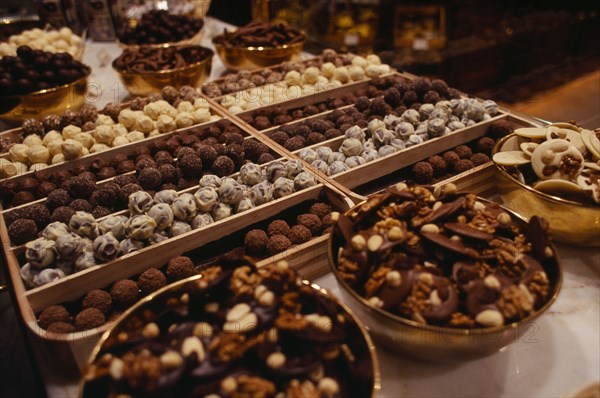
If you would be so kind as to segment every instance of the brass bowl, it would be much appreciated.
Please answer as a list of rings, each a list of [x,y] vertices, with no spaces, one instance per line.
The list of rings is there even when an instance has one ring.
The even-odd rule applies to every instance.
[[[91,69],[86,75],[73,82],[63,85],[23,95],[3,96],[0,95],[0,119],[13,123],[20,123],[27,119],[32,118],[40,119],[51,114],[60,114],[69,109],[77,110],[84,104],[87,94],[88,78],[91,72]]]
[[[278,64],[287,61],[293,61],[299,58],[300,54],[303,50],[306,40],[306,38],[300,42],[276,47],[227,47],[213,42],[217,52],[223,63],[228,69],[236,71],[240,70],[261,68]]]
[[[173,300],[177,300],[184,294],[198,289],[198,280],[202,278],[202,273],[168,285],[145,297],[127,310],[106,330],[94,348],[87,362],[87,368],[91,365],[101,353],[106,342],[133,327],[139,326],[140,322],[146,323],[151,321],[163,310],[169,307]],[[345,305],[325,289],[306,280],[302,280],[303,284],[310,286],[315,295],[321,295],[329,299],[342,309],[353,321],[358,333],[363,339],[353,339],[347,343],[352,349],[360,345],[363,352],[368,350],[373,378],[372,383],[367,387],[371,390],[370,398],[376,398],[381,388],[381,378],[378,359],[375,347],[366,329],[358,317]],[[85,396],[86,381],[84,368],[79,384],[79,397]]]
[[[155,93],[160,93],[163,87],[169,85],[178,88],[185,85],[196,87],[205,81],[210,75],[212,67],[212,61],[214,54],[212,50],[206,49],[210,51],[210,55],[202,60],[181,68],[153,72],[137,73],[127,72],[117,68],[115,65],[116,58],[112,65],[113,68],[118,74],[121,81],[129,93],[138,96],[143,96]]]
[[[478,358],[498,352],[502,348],[515,341],[524,333],[529,330],[535,319],[548,309],[556,299],[562,284],[562,271],[553,245],[552,249],[555,255],[549,267],[545,269],[552,287],[550,298],[540,309],[527,317],[516,322],[500,327],[474,328],[451,328],[422,324],[394,314],[372,305],[343,280],[337,269],[337,254],[341,246],[336,232],[329,235],[328,252],[330,267],[340,287],[340,296],[344,300],[363,322],[369,332],[377,342],[396,352],[409,357],[435,362],[454,362]],[[526,220],[510,210],[503,208],[521,227],[525,226]],[[344,213],[350,217],[357,213],[364,201]],[[479,202],[492,203],[488,200],[478,197]]]
[[[527,219],[534,215],[543,216],[549,223],[553,238],[562,242],[577,245],[600,247],[600,206],[580,203],[541,192],[519,181],[510,175],[502,166],[495,164],[498,190],[503,203],[509,208],[517,212]],[[511,134],[498,141],[493,150],[493,154],[497,153],[510,138],[516,135]]]
[[[207,21],[204,21],[203,27],[193,36],[187,39],[175,42],[170,42],[151,44],[128,44],[123,42],[118,39],[116,41],[119,47],[124,50],[134,50],[140,47],[153,48],[164,48],[177,46],[192,45],[199,45],[202,40],[204,33],[204,25]]]

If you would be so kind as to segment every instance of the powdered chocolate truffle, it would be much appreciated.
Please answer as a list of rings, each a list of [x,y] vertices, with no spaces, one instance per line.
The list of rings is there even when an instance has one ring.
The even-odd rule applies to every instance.
[[[290,229],[289,225],[283,220],[273,220],[269,225],[267,229],[268,235],[271,237],[275,235],[287,235]]]
[[[34,221],[38,227],[38,228],[42,228],[46,226],[50,222],[51,216],[49,211],[47,207],[42,204],[39,203],[28,206],[25,210],[24,216]]]
[[[433,180],[433,176],[434,172],[431,164],[427,162],[418,162],[413,166],[412,171],[413,177],[417,183],[424,184],[429,183]]]
[[[167,280],[164,274],[159,270],[155,268],[150,268],[141,274],[138,280],[137,284],[144,294],[148,294],[153,292],[167,285]]]
[[[447,171],[447,167],[446,162],[442,157],[438,155],[435,155],[431,157],[426,161],[430,164],[433,169],[433,176],[438,177],[443,176]]]
[[[301,244],[309,241],[312,236],[310,230],[306,227],[302,225],[294,225],[289,231],[287,235],[290,241],[294,244]]]
[[[320,218],[314,214],[302,214],[297,217],[297,223],[306,227],[310,230],[313,236],[317,236],[321,233],[322,225]]]
[[[332,211],[332,208],[328,204],[320,202],[318,202],[313,204],[310,208],[309,212],[316,215],[321,219],[322,219]]]
[[[139,296],[139,290],[137,285],[134,281],[127,279],[123,279],[125,280],[120,280],[114,283],[110,291],[111,299],[117,304],[125,308],[129,307],[137,301]]]
[[[490,161],[490,159],[486,154],[482,153],[475,153],[470,159],[474,166],[478,166],[486,163]]]
[[[69,206],[61,206],[53,211],[51,216],[51,220],[52,222],[56,221],[61,222],[68,224],[69,223],[71,218],[76,212],[76,210]]]
[[[221,177],[226,176],[232,174],[235,170],[235,165],[233,161],[229,157],[225,156],[220,156],[215,159],[212,165],[212,169],[216,175]]]
[[[489,156],[492,152],[495,143],[494,139],[493,139],[489,137],[483,137],[477,141],[477,150],[480,152]]]
[[[265,231],[258,229],[254,229],[246,233],[244,240],[244,246],[248,254],[255,255],[261,255],[265,252],[268,240],[268,237]]]
[[[275,235],[270,237],[267,243],[267,250],[270,255],[274,255],[284,251],[291,247],[292,243],[286,236],[282,235]]]
[[[157,168],[151,167],[147,167],[142,169],[139,173],[138,178],[139,183],[144,189],[149,190],[155,190],[159,188],[162,182],[162,176],[160,172]]]
[[[47,329],[49,325],[55,322],[60,322],[71,323],[71,317],[65,307],[61,305],[52,305],[41,312],[38,319],[38,323],[42,328]]]
[[[473,168],[474,166],[473,162],[471,160],[465,159],[460,159],[454,166],[454,171],[457,173],[461,173],[469,170]]]
[[[460,158],[456,152],[452,151],[446,151],[442,156],[447,165],[447,167],[454,168],[455,164],[460,160]]]
[[[288,134],[283,131],[279,130],[273,132],[270,136],[271,139],[276,142],[280,145],[284,145],[286,141],[290,138]]]
[[[45,329],[49,332],[54,333],[60,333],[64,334],[68,333],[72,333],[76,331],[75,326],[70,323],[62,322],[53,322]]]
[[[461,145],[454,148],[454,152],[462,159],[470,159],[472,155],[472,151],[468,146],[464,145]]]
[[[104,314],[108,314],[112,307],[112,299],[109,293],[102,290],[96,289],[88,292],[84,298],[82,304],[82,309],[91,308],[95,308],[99,310]]]
[[[32,240],[36,239],[38,232],[36,224],[33,220],[27,219],[18,219],[11,223],[8,229],[8,233],[11,240],[15,245],[19,245],[24,244]]]
[[[184,256],[180,256],[172,259],[168,262],[166,274],[169,280],[174,281],[186,278],[192,276],[196,274],[193,263],[190,258]]]
[[[98,327],[104,325],[106,321],[104,314],[99,309],[95,308],[88,308],[83,310],[76,316],[75,321],[75,326],[77,330],[86,330]]]
[[[304,141],[300,136],[296,136],[289,139],[284,143],[284,147],[288,150],[291,151],[295,151],[300,149],[304,147]]]

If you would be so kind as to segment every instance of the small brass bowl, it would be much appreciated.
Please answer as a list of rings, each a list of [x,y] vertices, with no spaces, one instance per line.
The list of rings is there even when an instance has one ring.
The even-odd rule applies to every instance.
[[[553,238],[564,243],[578,245],[600,247],[600,206],[580,203],[541,192],[519,181],[509,174],[502,165],[495,164],[498,190],[503,203],[509,208],[517,212],[527,219],[534,215],[543,216],[549,223]],[[493,150],[494,154],[501,150],[506,141],[515,135],[511,134],[498,141]]]
[[[87,367],[90,367],[103,351],[107,343],[123,332],[127,332],[133,328],[139,327],[140,323],[146,323],[150,322],[172,305],[173,300],[178,300],[183,294],[187,293],[192,297],[196,296],[188,293],[198,291],[198,280],[202,278],[202,273],[168,285],[145,297],[127,310],[106,330],[94,348],[87,362]],[[368,352],[368,361],[370,365],[368,371],[372,373],[372,377],[368,377],[365,372],[365,379],[371,379],[368,385],[364,388],[370,391],[371,398],[376,398],[381,388],[381,378],[378,359],[375,347],[367,331],[362,323],[350,309],[325,289],[304,279],[301,283],[311,287],[314,295],[322,295],[339,307],[348,315],[356,329],[356,335],[346,341],[352,352]],[[79,397],[94,396],[93,392],[86,391],[85,368],[79,383]],[[367,372],[366,366],[363,371]]]
[[[207,49],[211,52],[206,58],[200,61],[193,63],[181,68],[153,72],[135,73],[127,72],[120,69],[115,66],[115,60],[112,65],[114,70],[118,73],[121,81],[129,93],[138,96],[143,96],[155,93],[160,93],[163,87],[169,85],[178,88],[185,85],[196,87],[205,81],[210,75],[212,67],[212,61],[214,54],[213,50]]]
[[[287,61],[293,61],[299,58],[300,54],[303,50],[306,40],[306,39],[296,43],[283,45],[278,47],[227,47],[213,41],[217,52],[222,61],[227,68],[234,71],[260,68],[275,65]]]
[[[373,305],[359,294],[343,280],[337,269],[338,254],[341,244],[338,233],[331,233],[329,237],[328,252],[330,267],[340,287],[340,296],[363,322],[375,340],[392,350],[403,355],[433,362],[455,362],[478,358],[495,353],[507,345],[518,340],[521,335],[531,328],[532,322],[548,309],[556,299],[562,284],[562,272],[554,246],[552,249],[555,255],[549,265],[545,270],[551,285],[550,298],[539,310],[516,322],[500,327],[472,328],[456,328],[427,325],[394,314]],[[509,209],[503,208],[520,227],[526,226],[527,221]],[[363,201],[345,213],[351,218],[360,211]],[[479,202],[492,203],[488,200],[478,197]]]
[[[75,110],[81,107],[84,103],[86,98],[88,82],[88,78],[91,72],[91,69],[86,75],[73,82],[56,87],[38,91],[23,95],[3,96],[0,95],[0,119],[12,123],[20,123],[27,119],[32,118],[40,119],[51,114],[60,114],[69,109]]]

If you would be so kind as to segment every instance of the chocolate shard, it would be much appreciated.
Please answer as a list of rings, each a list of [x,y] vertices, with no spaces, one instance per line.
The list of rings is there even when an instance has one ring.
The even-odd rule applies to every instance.
[[[443,204],[443,205],[429,215],[422,223],[434,223],[439,221],[454,214],[461,209],[465,201],[465,197],[462,196],[457,199],[451,202]]]
[[[485,241],[489,241],[494,239],[494,235],[481,231],[466,224],[462,223],[445,223],[443,227],[447,229],[458,235],[468,238],[476,240]]]
[[[422,232],[421,236],[431,242],[441,247],[451,251],[455,253],[469,257],[475,259],[480,259],[480,254],[477,250],[465,246],[460,242],[454,241],[447,237],[443,235],[434,233],[426,232]]]
[[[545,250],[549,243],[549,227],[548,223],[544,218],[534,215],[529,221],[526,235],[528,240],[532,243],[532,255],[539,261],[543,261],[545,257]]]

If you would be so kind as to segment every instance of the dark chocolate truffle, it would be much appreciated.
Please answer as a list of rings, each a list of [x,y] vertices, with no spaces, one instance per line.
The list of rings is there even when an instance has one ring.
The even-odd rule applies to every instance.
[[[429,91],[423,95],[423,103],[435,104],[440,101],[441,101],[441,96],[435,91]]]
[[[62,322],[53,322],[45,329],[49,332],[54,333],[62,333],[60,334],[72,333],[76,331],[75,326],[70,323]]]
[[[465,145],[461,145],[454,148],[454,152],[462,159],[470,159],[472,155],[472,149]]]
[[[289,231],[287,235],[290,241],[294,244],[301,244],[309,241],[312,236],[310,230],[306,227],[302,225],[294,225]]]
[[[175,151],[175,156],[178,158],[182,158],[187,155],[196,155],[196,151],[190,147],[184,146],[182,146]]]
[[[284,143],[284,147],[288,150],[291,151],[295,151],[300,149],[304,147],[304,142],[300,136],[296,136],[289,139]]]
[[[125,280],[120,280],[114,283],[110,291],[110,295],[113,301],[117,304],[125,308],[130,306],[138,300],[139,296],[139,290],[137,285],[134,281],[127,279],[123,279]]]
[[[91,308],[95,308],[99,310],[104,314],[108,314],[112,307],[112,299],[109,293],[102,290],[96,289],[88,292],[84,298],[82,304],[82,309]]]
[[[447,171],[447,166],[445,161],[442,157],[438,155],[435,155],[431,157],[426,161],[432,166],[433,170],[433,176],[435,177],[439,177],[444,175]]]
[[[235,170],[235,165],[233,161],[229,157],[225,156],[220,156],[215,159],[212,165],[212,170],[216,175],[221,177],[226,176],[232,174]]]
[[[26,218],[33,220],[40,229],[45,227],[50,221],[51,216],[49,211],[47,207],[41,203],[37,203],[29,206],[25,210],[24,214]]]
[[[260,155],[257,161],[258,164],[262,164],[270,162],[274,160],[275,160],[275,158],[272,154],[268,153],[264,153]]]
[[[446,151],[442,156],[445,161],[447,165],[447,167],[454,168],[454,166],[460,159],[460,157],[453,151]]]
[[[97,179],[99,180],[103,180],[111,178],[116,176],[117,175],[116,170],[112,167],[104,167],[102,168],[96,172]]]
[[[208,145],[202,145],[195,151],[200,158],[203,166],[207,168],[210,168],[218,155],[216,150],[212,146]]]
[[[366,96],[361,96],[356,100],[355,107],[361,112],[363,112],[369,109],[371,104],[369,100]]]
[[[414,85],[414,88],[417,93],[421,95],[424,94],[432,89],[431,86],[431,81],[426,77],[418,77],[413,81]]]
[[[313,214],[302,214],[297,217],[297,223],[306,227],[310,230],[313,236],[318,236],[320,233],[322,228],[322,224],[320,219],[317,215]]]
[[[278,130],[270,134],[270,138],[274,141],[283,146],[288,139],[290,138],[288,134],[281,130]]]
[[[57,186],[53,183],[48,181],[44,181],[39,184],[39,185],[36,191],[36,193],[37,197],[41,198],[46,197],[57,189]]]
[[[53,211],[51,217],[51,221],[53,222],[57,221],[62,222],[68,225],[72,216],[74,215],[76,211],[72,208],[69,206],[61,206]]]
[[[333,219],[330,212],[330,214],[327,214],[322,220],[322,224],[324,228],[328,229],[334,226],[336,223]]]
[[[65,307],[61,305],[52,305],[41,312],[38,319],[38,323],[42,328],[47,329],[49,325],[55,322],[60,322],[71,323],[71,317]]]
[[[268,152],[269,148],[264,144],[260,142],[253,138],[249,138],[251,139],[244,140],[242,144],[242,148],[244,153],[245,158],[252,160],[254,162],[256,162],[260,156],[264,153]]]
[[[168,262],[166,274],[170,281],[174,281],[186,278],[192,276],[196,274],[193,263],[189,257],[181,256],[172,259]]]
[[[124,186],[123,185],[121,192],[122,198],[121,200],[126,203],[128,202],[128,199],[131,194],[135,192],[142,191],[143,189],[141,186],[135,183],[130,183]]]
[[[267,243],[267,248],[269,255],[273,255],[284,251],[291,247],[292,243],[286,236],[282,235],[275,235],[270,237]]]
[[[11,201],[11,206],[17,206],[31,202],[37,199],[35,197],[31,192],[27,191],[20,191],[16,193],[15,193]]]
[[[149,157],[144,157],[135,163],[135,169],[138,175],[143,169],[149,167],[156,168],[157,166],[153,158]]]
[[[473,168],[474,166],[473,162],[471,160],[465,159],[460,159],[454,166],[454,171],[457,173],[461,173],[469,170]]]
[[[128,159],[120,162],[117,165],[116,170],[118,174],[124,174],[132,171],[136,169],[133,161]]]
[[[167,183],[176,183],[179,177],[177,170],[172,164],[160,164],[162,165],[158,166],[158,171],[160,172],[162,184]],[[145,170],[141,171],[144,172]]]
[[[497,120],[490,124],[489,128],[488,133],[493,139],[498,139],[512,132],[513,131],[513,127],[511,123],[505,120]]]
[[[81,198],[85,199],[89,197],[96,188],[95,182],[81,176],[78,176],[71,179],[68,187],[70,196],[73,198]]]
[[[246,233],[244,240],[244,246],[248,254],[255,255],[261,255],[265,253],[268,237],[265,231],[258,229],[254,229]]]
[[[187,154],[182,157],[178,159],[178,164],[182,172],[186,177],[191,178],[196,178],[200,176],[202,172],[202,162],[200,157],[194,152],[193,154]]]
[[[160,172],[157,168],[151,167],[146,167],[139,172],[138,179],[140,185],[146,190],[155,190],[159,188],[162,182],[162,176]]]
[[[28,242],[37,238],[38,230],[36,224],[33,220],[27,219],[18,219],[11,223],[8,229],[8,233],[11,240],[13,244],[18,245],[24,244]]]
[[[448,92],[448,86],[446,82],[442,80],[438,79],[436,79],[431,82],[431,90],[436,91],[441,96],[445,96]]]
[[[36,134],[42,136],[43,136],[45,131],[42,122],[36,119],[26,119],[22,124],[22,128],[24,135]]]
[[[119,175],[114,178],[113,181],[114,182],[120,186],[123,187],[128,184],[133,183],[137,183],[137,180],[134,174],[126,174],[124,175]]]
[[[309,212],[316,215],[321,219],[323,218],[330,213],[331,213],[332,209],[328,204],[320,202],[318,202],[313,204],[310,208]]]
[[[164,274],[159,270],[155,268],[150,268],[143,272],[140,276],[137,283],[139,287],[144,294],[148,294],[153,292],[167,285],[167,280]]]
[[[75,210],[76,211],[82,211],[90,213],[92,212],[93,208],[89,202],[87,200],[83,199],[75,199],[69,203],[69,206]]]
[[[427,162],[422,161],[415,164],[412,169],[413,179],[414,177],[415,181],[421,184],[425,184],[429,183],[433,180],[433,176],[434,172],[431,164]]]
[[[81,311],[75,318],[75,326],[77,330],[86,330],[94,328],[101,326],[106,323],[105,315],[99,309],[95,308],[86,308]]]
[[[269,225],[267,229],[268,235],[271,237],[275,235],[287,235],[289,231],[290,228],[288,224],[283,220],[273,220]]]
[[[96,219],[107,216],[111,214],[112,214],[112,210],[109,208],[102,206],[97,206],[92,210],[92,214]]]
[[[471,162],[473,162],[474,166],[478,166],[486,163],[490,161],[490,159],[486,154],[482,153],[476,153],[470,158]]]
[[[20,208],[17,209],[13,209],[3,214],[6,226],[10,226],[13,222],[24,217],[24,209]]]
[[[477,145],[477,150],[482,153],[487,155],[491,155],[495,143],[494,139],[493,139],[489,137],[483,137],[478,140]]]

